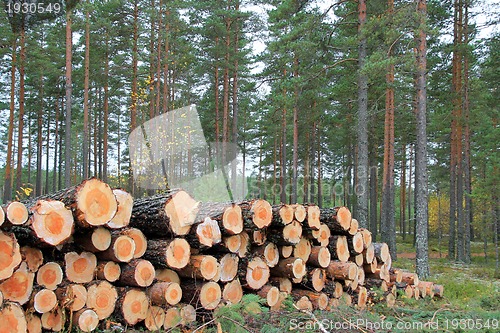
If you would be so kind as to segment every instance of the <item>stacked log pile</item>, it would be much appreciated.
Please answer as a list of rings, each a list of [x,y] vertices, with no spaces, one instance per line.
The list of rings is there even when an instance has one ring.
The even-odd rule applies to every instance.
[[[315,205],[270,205],[267,201],[259,199],[235,203],[200,203],[184,191],[179,190],[135,200],[125,191],[111,188],[97,179],[89,179],[74,187],[24,203],[12,201],[0,210],[0,320],[7,331],[24,332],[59,331],[72,326],[86,332],[96,329],[101,323],[106,329],[116,324],[145,326],[149,330],[168,329],[180,325],[189,325],[196,321],[197,312],[205,314],[225,304],[237,304],[245,293],[254,293],[264,298],[271,309],[280,309],[283,300],[290,294],[299,310],[326,310],[342,305],[354,305],[362,309],[373,302],[384,302],[389,306],[394,306],[398,293],[417,298],[443,296],[443,287],[430,282],[420,281],[416,274],[393,268],[387,244],[373,242],[369,231],[361,228],[346,207],[322,209]]]

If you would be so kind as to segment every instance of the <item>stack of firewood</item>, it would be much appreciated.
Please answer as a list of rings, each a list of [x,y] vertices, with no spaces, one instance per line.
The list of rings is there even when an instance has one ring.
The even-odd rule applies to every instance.
[[[199,203],[184,191],[179,190],[135,200],[125,191],[111,188],[97,179],[89,179],[74,187],[24,203],[12,202],[0,209],[0,321],[7,331],[24,332],[59,331],[74,325],[83,331],[92,331],[101,323],[106,329],[118,324],[130,326],[140,324],[151,330],[166,329],[195,322],[198,309],[204,313],[223,305],[239,303],[244,293],[255,293],[264,298],[271,309],[280,309],[283,300],[290,294],[299,310],[319,309],[327,310],[342,304],[365,308],[368,304],[382,301],[393,307],[399,289],[407,297],[442,296],[444,287],[419,280],[416,274],[393,268],[387,244],[373,242],[369,231],[361,228],[346,207],[322,209],[315,205],[286,205],[272,206],[262,199],[233,203]]]

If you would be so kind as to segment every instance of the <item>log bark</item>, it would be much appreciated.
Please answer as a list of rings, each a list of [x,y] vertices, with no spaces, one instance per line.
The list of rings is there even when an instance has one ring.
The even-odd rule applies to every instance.
[[[374,252],[378,262],[380,263],[384,263],[389,260],[390,254],[389,249],[386,243],[372,243],[374,247]]]
[[[351,238],[351,236],[347,237],[347,241],[350,254],[353,255],[357,255],[362,253],[364,249],[363,235],[360,233],[356,232]]]
[[[280,292],[284,292],[288,295],[292,290],[292,285],[293,287],[291,280],[287,278],[275,277],[271,277],[269,280],[269,284],[270,284],[279,288]]]
[[[174,282],[180,284],[180,279],[177,273],[178,272],[176,272],[170,269],[167,268],[163,269],[156,269],[156,273],[155,274],[156,278],[158,281],[169,282]]]
[[[133,206],[131,218],[129,226],[137,228],[143,231],[149,237],[164,237],[174,235],[186,235],[189,231],[192,225],[196,222],[196,218],[199,208],[199,202],[195,201],[187,192],[180,190],[173,190],[166,193],[144,198],[136,199]]]
[[[194,248],[209,248],[216,244],[220,243],[222,237],[218,222],[208,217],[206,217],[204,221],[198,224],[193,228],[191,229],[189,237],[187,238],[190,244]]]
[[[416,273],[406,272],[402,271],[402,276],[401,281],[408,284],[409,285],[418,285],[419,283],[419,278],[417,274]]]
[[[115,215],[107,224],[108,227],[112,229],[118,229],[126,227],[129,225],[131,217],[133,205],[133,198],[131,194],[122,189],[113,189],[112,191],[116,198],[118,204],[117,211]]]
[[[280,290],[275,286],[274,286],[267,284],[268,285],[264,285],[261,289],[257,291],[257,295],[258,295],[262,298],[266,299],[266,303],[269,307],[273,307],[279,302],[280,296]]]
[[[165,268],[170,268],[180,270],[188,265],[191,253],[191,248],[189,244],[185,239],[180,238],[176,238],[171,240],[164,239],[148,240],[148,246],[143,258],[148,260],[155,264]]]

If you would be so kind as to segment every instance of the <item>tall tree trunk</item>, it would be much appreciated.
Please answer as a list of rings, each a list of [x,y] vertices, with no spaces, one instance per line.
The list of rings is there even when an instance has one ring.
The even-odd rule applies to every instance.
[[[4,186],[4,194],[3,201],[6,202],[12,199],[12,166],[13,144],[13,140],[15,109],[15,88],[16,78],[17,44],[17,35],[14,35],[12,42],[12,49],[11,72],[10,102],[9,124],[8,131],[7,153],[7,157],[5,169]]]
[[[16,183],[16,191],[21,189],[22,184],[22,180],[23,140],[24,121],[25,101],[25,68],[26,56],[25,33],[24,24],[21,29],[20,38],[20,63],[19,67],[20,85],[19,96],[18,133],[17,156]]]
[[[303,196],[303,202],[305,203],[309,202],[309,190],[310,184],[309,186],[310,168],[310,155],[309,153],[311,149],[310,140],[310,132],[308,129],[305,134],[306,144],[305,149],[306,153],[305,154],[304,161],[303,190],[304,195]]]
[[[464,99],[463,103],[465,120],[464,139],[464,158],[463,162],[464,176],[465,204],[464,219],[464,260],[467,264],[471,262],[471,227],[473,215],[472,212],[472,191],[470,141],[470,122],[469,118],[470,114],[469,85],[469,55],[467,52],[464,56],[464,90],[463,88]],[[464,9],[464,43],[467,47],[469,43],[468,18],[468,13],[469,1],[465,0]]]
[[[154,52],[154,48],[156,36],[155,31],[155,15],[156,11],[153,9],[156,8],[155,0],[151,0],[151,14],[150,21],[151,19],[150,30],[150,43],[149,47],[150,51],[149,56],[149,88],[150,92],[149,109],[149,119],[152,119],[154,116],[155,108],[154,101],[155,103],[154,84],[154,75],[155,77],[154,68],[154,59],[155,61]]]
[[[406,237],[406,144],[402,143],[402,152],[403,154],[401,162],[401,170],[400,191],[400,216],[401,232],[404,241]]]
[[[386,75],[386,95],[385,106],[386,110],[385,114],[384,143],[384,161],[383,174],[382,197],[381,226],[381,241],[387,243],[389,247],[392,259],[395,260],[397,255],[396,246],[395,208],[394,199],[395,195],[394,182],[394,116],[395,112],[394,99],[394,64],[390,63],[388,67],[388,71]],[[388,14],[392,20],[394,8],[394,0],[388,0]],[[389,60],[392,55],[392,44],[388,53]]]
[[[427,49],[426,36],[426,25],[427,9],[426,0],[418,0],[417,8],[420,24],[417,33],[417,76],[416,109],[417,113],[416,138],[416,163],[415,167],[417,171],[415,181],[417,185],[416,189],[416,270],[419,277],[426,278],[430,273],[428,255],[428,200],[427,167],[427,144],[426,121],[426,65],[427,61],[426,56]]]
[[[103,117],[103,134],[102,143],[103,147],[102,154],[102,180],[107,183],[108,179],[108,129],[109,107],[109,33],[106,29],[106,45],[104,71],[105,78],[104,85],[104,94]]]
[[[161,80],[162,58],[161,51],[162,47],[161,36],[162,21],[163,11],[163,5],[162,0],[159,0],[159,4],[158,9],[159,9],[158,18],[158,31],[157,36],[158,34],[157,43],[157,58],[155,84],[155,91],[156,95],[155,104],[155,114],[158,115],[161,113],[161,104],[160,106],[161,95],[160,91],[161,87]]]
[[[281,156],[280,163],[280,203],[287,203],[286,196],[286,144],[287,140],[286,135],[286,122],[287,108],[285,102],[282,112],[282,127],[280,151]],[[286,96],[287,92],[285,87],[282,92],[283,96],[283,99],[286,100]],[[283,72],[283,80],[286,80],[287,71],[286,68]]]
[[[299,60],[296,55],[294,58],[294,71],[293,75],[295,80],[294,95],[293,120],[293,145],[292,168],[292,178],[291,199],[292,203],[297,203],[297,191],[298,181],[297,177],[298,161],[298,109],[299,89],[297,80],[299,75],[298,70],[299,64]],[[319,165],[319,156],[318,158],[318,167]],[[318,151],[319,153],[319,146]]]
[[[44,194],[50,193],[49,180],[49,174],[50,152],[50,144],[51,130],[50,126],[51,122],[51,112],[50,107],[47,113],[46,132],[46,141],[46,150],[45,163],[46,167],[45,178]]]
[[[66,13],[66,66],[65,81],[66,99],[65,106],[66,110],[65,129],[65,156],[64,160],[65,172],[65,187],[67,188],[71,186],[71,147],[71,125],[72,91],[72,29],[71,25],[72,21],[70,9]],[[66,1],[67,5],[70,1]]]
[[[133,25],[133,34],[132,57],[132,89],[131,96],[130,119],[130,133],[136,128],[137,124],[137,117],[138,95],[138,19],[139,13],[138,4],[138,0],[134,0]],[[132,195],[135,195],[135,189],[133,173],[131,159],[129,159],[129,169],[128,188]]]
[[[224,68],[223,77],[223,125],[222,132],[223,130],[222,147],[222,167],[226,164],[227,154],[227,145],[229,138],[229,72],[230,50],[231,36],[230,31],[232,23],[231,19],[227,17],[223,20],[225,20],[225,27],[226,31],[225,42]],[[227,8],[228,12],[230,10],[230,6],[228,4]]]
[[[234,54],[233,67],[234,65],[233,74],[232,99],[232,109],[233,113],[232,124],[232,141],[234,149],[236,149],[238,142],[239,100],[238,102],[239,76],[239,33],[240,33],[239,26],[240,23],[237,17],[234,22]],[[236,156],[234,156],[232,164],[232,186],[233,191],[236,191],[237,183],[237,175],[236,160]],[[239,15],[239,0],[236,0],[235,5],[235,10]],[[236,151],[233,153],[236,154]]]
[[[218,162],[220,156],[220,148],[219,144],[220,140],[220,129],[219,125],[220,119],[219,107],[220,109],[219,101],[220,97],[219,96],[219,58],[218,54],[219,40],[219,36],[215,36],[215,51],[214,74],[214,93],[215,115],[215,139],[216,157]]]
[[[44,89],[43,74],[41,74],[40,79],[40,89],[38,97],[40,104],[37,114],[37,146],[36,169],[35,192],[35,196],[40,196],[42,193],[42,159],[43,153],[42,155],[43,145],[43,125],[44,93]]]
[[[321,160],[321,138],[320,127],[318,124],[316,133],[317,141],[317,187],[318,185],[317,192],[317,203],[319,207],[323,207],[323,199],[321,181],[322,183]]]
[[[85,33],[85,48],[84,71],[84,96],[83,107],[84,111],[83,120],[83,177],[85,179],[89,178],[89,159],[88,157],[89,145],[89,82],[90,51],[90,14],[88,8],[86,12]]]
[[[169,72],[169,66],[170,58],[169,60],[170,46],[170,36],[171,30],[170,19],[170,11],[168,8],[168,1],[167,4],[165,24],[165,46],[164,53],[163,76],[163,114],[170,110],[170,88],[169,81],[170,83]]]
[[[407,202],[407,209],[408,231],[410,235],[412,232],[414,237],[414,228],[413,230],[411,221],[413,220],[412,215],[411,206],[412,208],[412,180],[414,183],[414,179],[412,176],[412,172],[414,168],[413,163],[414,150],[412,144],[410,144],[409,147],[409,154],[408,181]],[[415,224],[414,220],[412,224]]]
[[[370,230],[372,234],[373,241],[376,241],[377,236],[378,232],[377,227],[378,223],[378,195],[377,190],[378,186],[377,185],[378,181],[376,155],[377,157],[377,145],[372,143],[372,147],[369,159],[370,159]]]
[[[357,208],[356,212],[360,227],[367,227],[368,223],[368,133],[368,80],[367,75],[363,73],[367,50],[367,43],[364,28],[367,19],[366,6],[366,0],[358,0],[358,19],[359,23],[358,30],[359,42],[358,65],[359,69],[358,78],[358,119],[357,128],[358,136],[357,140],[358,145],[357,173],[358,175],[357,185],[355,189],[357,200]]]

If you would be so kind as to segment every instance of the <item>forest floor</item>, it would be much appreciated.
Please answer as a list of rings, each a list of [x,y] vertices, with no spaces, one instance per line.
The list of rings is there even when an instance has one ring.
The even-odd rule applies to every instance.
[[[473,262],[469,265],[449,261],[446,257],[447,240],[443,240],[439,246],[437,240],[430,240],[430,263],[431,275],[425,280],[444,285],[444,297],[440,299],[425,298],[420,300],[408,299],[399,294],[395,308],[388,308],[383,304],[372,304],[365,310],[360,311],[352,307],[340,307],[332,311],[316,311],[312,314],[301,313],[294,309],[292,303],[288,302],[284,311],[270,313],[265,307],[259,306],[258,301],[251,295],[246,295],[241,304],[221,309],[215,314],[219,323],[219,330],[214,326],[199,327],[197,332],[266,333],[297,332],[461,332],[500,332],[500,277],[495,275],[495,261],[493,246],[489,246],[488,255],[485,259],[482,242],[472,243]],[[393,262],[394,267],[415,271],[414,250],[410,239],[404,240],[398,238],[398,260]]]

